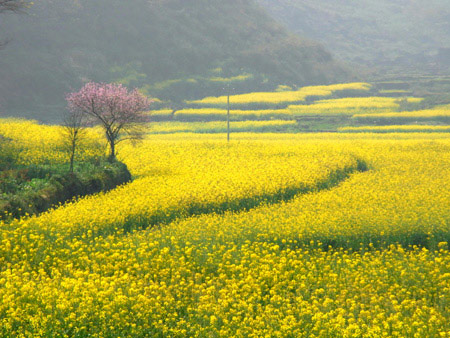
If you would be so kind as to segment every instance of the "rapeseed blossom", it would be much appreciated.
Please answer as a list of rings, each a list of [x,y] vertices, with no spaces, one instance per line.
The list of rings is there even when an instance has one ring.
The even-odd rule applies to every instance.
[[[223,134],[206,135],[188,134],[149,135],[138,147],[123,143],[117,156],[129,166],[135,181],[110,192],[82,198],[40,215],[0,224],[0,337],[372,337],[450,337],[450,265],[449,242],[450,137],[444,133],[423,134],[253,134],[239,133],[228,145]],[[40,159],[32,148],[39,136],[36,132],[28,154],[31,162]],[[48,157],[58,162],[58,154]]]
[[[368,91],[371,87],[371,85],[367,83],[350,83],[346,84],[337,84],[325,86],[310,86],[299,88],[298,90],[275,92],[260,92],[234,95],[230,96],[230,101],[233,105],[238,104],[286,104],[303,101],[309,96],[328,96],[338,91],[347,90],[359,90]],[[201,100],[191,101],[187,103],[201,106],[220,105],[227,105],[227,96],[222,96],[220,97],[208,97]]]

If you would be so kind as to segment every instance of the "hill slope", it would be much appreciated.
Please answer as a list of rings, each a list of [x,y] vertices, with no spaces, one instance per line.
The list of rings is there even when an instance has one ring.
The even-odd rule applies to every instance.
[[[262,5],[276,18],[297,33],[317,40],[341,59],[352,63],[371,67],[376,66],[391,70],[398,69],[402,72],[408,70],[439,73],[450,68],[450,2],[446,0],[430,0],[426,2],[411,0],[342,0],[338,2],[334,0],[256,0]]]
[[[274,88],[277,84],[322,84],[347,79],[348,72],[334,62],[330,54],[317,43],[298,38],[288,33],[251,0],[194,0],[188,5],[182,0],[134,0],[130,1],[110,0],[58,0],[43,0],[34,4],[27,16],[1,16],[0,28],[12,42],[0,54],[0,110],[10,113],[31,110],[38,112],[45,111],[44,115],[32,116],[44,120],[50,119],[48,111],[59,112],[64,106],[64,93],[80,87],[85,80],[104,81],[120,81],[128,85],[144,88],[149,94],[164,99],[176,100],[197,98],[215,94],[222,94],[229,77],[237,91]]]

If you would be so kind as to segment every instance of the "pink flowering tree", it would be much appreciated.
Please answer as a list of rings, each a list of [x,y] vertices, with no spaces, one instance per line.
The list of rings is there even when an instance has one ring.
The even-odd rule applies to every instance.
[[[149,120],[145,112],[148,108],[150,101],[136,90],[128,91],[128,89],[120,84],[102,84],[90,82],[85,85],[80,91],[68,94],[66,98],[69,110],[84,115],[89,119],[103,127],[110,149],[109,161],[114,161],[116,158],[116,145],[123,140],[138,140],[142,138],[144,134],[142,123]]]

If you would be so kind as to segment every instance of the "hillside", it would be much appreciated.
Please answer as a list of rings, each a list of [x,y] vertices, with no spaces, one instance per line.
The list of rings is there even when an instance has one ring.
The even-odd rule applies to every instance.
[[[237,92],[275,88],[279,84],[300,85],[329,83],[348,79],[348,72],[333,60],[332,55],[317,43],[294,36],[268,16],[266,12],[251,0],[194,0],[188,6],[181,0],[135,0],[131,1],[107,0],[90,1],[86,0],[42,0],[34,4],[27,15],[2,15],[0,23],[1,35],[12,40],[0,53],[0,112],[31,117],[46,121],[55,119],[65,105],[64,96],[67,92],[79,88],[84,81],[120,81],[127,85],[140,87],[149,95],[176,103],[186,99],[195,99],[210,95],[224,94],[224,86],[230,85]]]
[[[358,1],[342,0],[337,3],[333,0],[256,0],[262,5],[277,19],[299,35],[307,36],[320,42],[338,58],[357,65],[363,65],[373,72],[374,66],[383,72],[403,72],[439,74],[450,71],[450,2],[446,0],[431,0],[424,3],[420,1],[408,0],[362,0]]]

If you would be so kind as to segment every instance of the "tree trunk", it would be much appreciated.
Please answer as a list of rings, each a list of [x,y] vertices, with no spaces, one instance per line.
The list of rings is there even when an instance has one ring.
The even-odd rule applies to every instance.
[[[70,159],[70,167],[69,172],[72,173],[73,173],[74,169],[74,153],[75,155],[74,149],[72,149],[72,153]]]
[[[70,160],[70,167],[69,172],[72,173],[73,173],[74,169],[74,160],[76,148],[76,141],[75,137],[72,141],[72,146]]]
[[[114,163],[116,159],[115,148],[115,140],[111,139],[109,139],[110,147],[110,154],[108,158],[108,161],[112,163],[113,161]]]
[[[116,139],[110,129],[107,129],[106,131],[106,135],[108,142],[110,146],[110,153],[108,157],[108,161],[111,163],[115,162],[116,159],[115,148]]]

